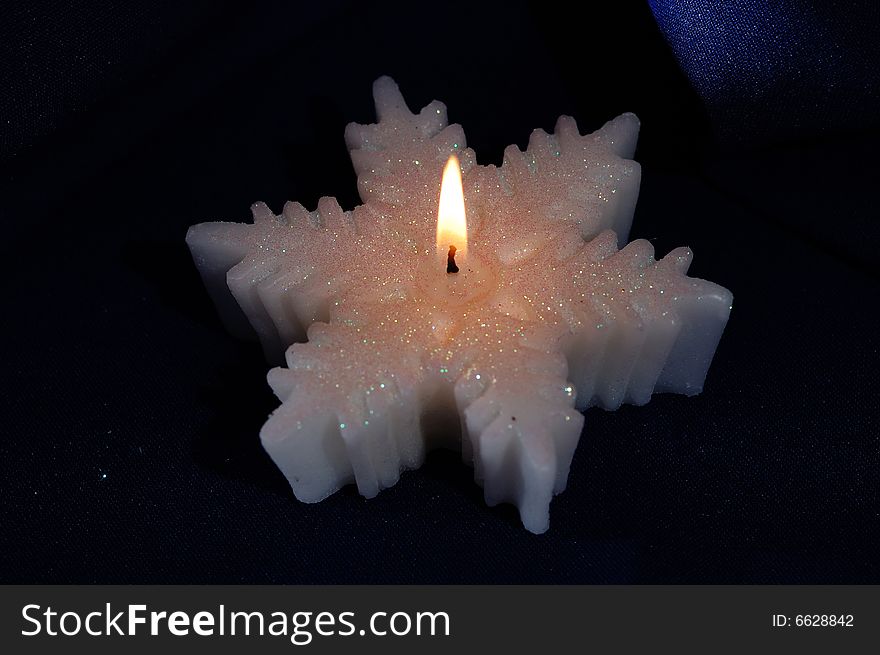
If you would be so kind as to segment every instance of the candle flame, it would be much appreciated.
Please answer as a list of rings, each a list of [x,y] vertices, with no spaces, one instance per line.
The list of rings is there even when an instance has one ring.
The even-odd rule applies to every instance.
[[[460,262],[466,256],[467,248],[467,229],[461,172],[458,158],[453,154],[449,158],[445,166],[442,177],[437,226],[437,251],[445,258],[450,246],[455,246],[457,255]]]

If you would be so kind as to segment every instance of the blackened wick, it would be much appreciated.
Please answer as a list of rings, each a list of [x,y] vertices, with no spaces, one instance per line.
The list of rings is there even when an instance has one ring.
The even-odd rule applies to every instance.
[[[447,273],[457,273],[459,269],[455,262],[455,256],[456,248],[454,245],[450,245],[448,253],[447,264]]]

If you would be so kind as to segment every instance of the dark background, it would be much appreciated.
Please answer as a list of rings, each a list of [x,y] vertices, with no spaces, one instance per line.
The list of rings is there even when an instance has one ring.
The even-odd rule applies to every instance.
[[[880,469],[877,226],[878,12],[870,3],[778,3],[772,15],[753,2],[618,2],[572,10],[560,2],[293,3],[151,2],[30,3],[0,8],[0,210],[5,230],[0,391],[0,582],[107,583],[181,582],[388,583],[516,582],[789,583],[880,582]],[[589,411],[566,491],[553,502],[548,534],[526,533],[511,506],[489,509],[457,454],[436,452],[421,469],[369,502],[349,488],[316,505],[300,504],[260,446],[257,432],[276,402],[265,381],[267,367],[256,344],[238,342],[223,332],[183,242],[188,225],[209,220],[248,221],[250,203],[261,199],[277,212],[288,198],[313,208],[321,195],[336,195],[347,209],[359,202],[342,135],[347,121],[372,122],[371,81],[382,74],[394,75],[413,109],[442,99],[483,163],[500,163],[504,145],[525,145],[533,127],[551,130],[558,114],[572,114],[586,132],[624,110],[640,115],[643,184],[631,236],[650,239],[660,255],[681,244],[696,251],[691,273],[731,288],[736,304],[700,397],[658,396],[646,407]]]

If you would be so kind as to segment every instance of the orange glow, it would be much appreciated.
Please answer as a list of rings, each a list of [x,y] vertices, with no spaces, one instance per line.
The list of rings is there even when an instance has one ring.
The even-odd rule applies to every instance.
[[[463,260],[467,252],[467,231],[461,172],[458,158],[454,154],[449,157],[443,172],[439,204],[437,230],[437,252],[445,257],[450,246],[455,246],[457,250],[456,256],[459,261]]]

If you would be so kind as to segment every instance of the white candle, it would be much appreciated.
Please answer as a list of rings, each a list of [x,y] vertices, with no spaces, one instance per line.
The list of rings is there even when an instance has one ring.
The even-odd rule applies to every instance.
[[[257,334],[269,359],[287,363],[269,372],[269,383],[282,402],[261,431],[263,445],[290,482],[298,499],[314,503],[352,482],[367,498],[396,483],[401,471],[418,467],[431,447],[452,447],[473,465],[488,503],[514,502],[527,529],[541,533],[548,528],[551,497],[564,489],[587,407],[646,403],[654,391],[698,394],[730,311],[732,296],[726,289],[685,275],[692,253],[681,247],[657,262],[647,241],[626,242],[638,192],[640,169],[632,160],[639,123],[631,113],[618,117],[593,134],[581,136],[572,118],[561,117],[552,136],[536,129],[525,153],[510,145],[500,168],[478,165],[459,125],[447,126],[445,106],[436,101],[412,115],[391,78],[380,78],[373,87],[379,123],[349,126],[345,132],[364,204],[347,213],[331,198],[320,199],[316,212],[290,202],[277,217],[263,203],[253,206],[254,224],[208,223],[193,226],[186,237],[195,261],[225,323],[237,335]],[[448,163],[453,184],[460,170],[464,188],[440,187],[441,172]],[[437,219],[464,201],[464,211],[445,226]],[[458,272],[447,272],[452,244]]]

